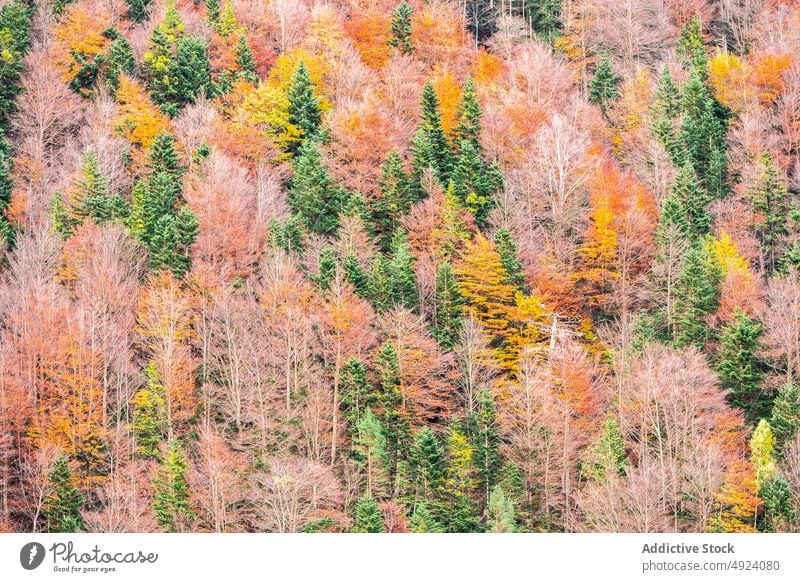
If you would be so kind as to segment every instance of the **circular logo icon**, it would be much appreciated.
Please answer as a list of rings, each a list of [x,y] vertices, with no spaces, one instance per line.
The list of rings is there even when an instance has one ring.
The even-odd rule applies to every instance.
[[[27,570],[33,570],[39,567],[42,563],[45,557],[45,549],[43,545],[37,542],[30,542],[23,546],[20,552],[20,562],[23,568]]]

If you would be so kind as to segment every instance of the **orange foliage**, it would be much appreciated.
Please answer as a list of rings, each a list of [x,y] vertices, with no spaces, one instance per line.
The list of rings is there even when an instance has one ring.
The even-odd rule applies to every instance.
[[[54,64],[61,75],[62,82],[69,83],[74,79],[82,67],[76,56],[77,55],[89,63],[93,62],[95,58],[106,50],[112,41],[103,34],[110,26],[111,18],[105,9],[98,12],[96,9],[90,13],[81,3],[75,3],[66,8],[60,20],[54,29],[53,34],[55,39],[52,56]]]
[[[427,5],[420,10],[415,12],[412,19],[412,40],[416,56],[428,64],[444,66],[456,64],[458,58],[463,51],[467,42],[463,17],[454,5],[448,4],[436,4],[435,6]]]
[[[170,129],[169,121],[149,98],[148,93],[132,78],[122,74],[116,96],[119,103],[119,114],[115,122],[115,130],[135,145],[147,150],[152,144],[157,135]]]
[[[769,105],[777,99],[784,90],[785,84],[784,73],[788,71],[795,62],[795,58],[789,54],[765,54],[754,57],[752,64],[751,81],[757,88],[759,101],[765,105]]]
[[[462,92],[460,84],[450,70],[446,70],[434,79],[432,83],[440,102],[441,112],[442,126],[446,133],[450,134],[455,128],[457,121],[458,106],[461,99]]]
[[[352,40],[364,64],[373,69],[380,69],[390,57],[389,35],[390,15],[386,13],[368,11],[356,15],[345,23],[345,30]]]
[[[475,53],[475,55],[472,66],[472,72],[474,80],[478,86],[489,87],[498,84],[508,69],[507,63],[482,49]]]

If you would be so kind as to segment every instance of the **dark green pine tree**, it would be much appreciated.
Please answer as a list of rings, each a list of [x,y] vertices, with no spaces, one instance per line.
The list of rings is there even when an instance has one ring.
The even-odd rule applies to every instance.
[[[308,70],[304,62],[300,61],[297,67],[288,92],[289,108],[289,122],[302,131],[302,143],[317,136],[321,125],[321,112],[318,99],[314,92],[314,88],[310,78]],[[296,152],[300,144],[293,145],[292,151]]]
[[[453,424],[448,431],[446,450],[447,463],[444,488],[445,512],[442,517],[448,532],[457,533],[463,533],[480,531],[482,525],[480,509],[475,499],[478,492],[477,468],[475,462],[475,451],[466,433],[458,424]]]
[[[144,22],[149,16],[153,0],[124,0],[128,8],[128,16],[133,22],[140,23]]]
[[[189,252],[190,247],[199,232],[199,226],[195,216],[185,205],[175,211],[158,217],[155,223],[149,247],[150,266],[154,271],[167,270],[177,277],[182,277],[191,269],[191,258]]]
[[[699,75],[701,79],[705,80],[708,75],[708,56],[706,48],[703,41],[703,36],[701,23],[698,18],[695,18],[682,28],[677,45],[679,54],[684,58],[693,71]]]
[[[507,276],[504,283],[524,291],[526,287],[525,276],[523,269],[518,257],[518,248],[516,243],[508,230],[503,228],[496,232],[494,239],[497,251],[500,256],[501,263],[505,270]]]
[[[444,188],[448,183],[454,166],[453,153],[442,125],[439,99],[431,83],[426,83],[422,93],[421,112],[421,123],[411,144],[412,162],[412,175],[411,179],[415,200],[421,200],[424,196],[421,179],[425,171],[430,168],[440,183]]]
[[[687,241],[696,241],[708,234],[711,229],[711,217],[707,210],[707,206],[710,200],[704,189],[699,184],[694,167],[688,161],[679,171],[675,178],[670,193],[663,201],[660,225],[661,230],[669,230],[673,226]]]
[[[652,110],[654,121],[652,127],[653,133],[669,155],[674,164],[679,165],[683,155],[680,149],[676,133],[676,121],[680,114],[680,106],[679,93],[668,68],[664,67],[655,96],[655,103]]]
[[[482,126],[481,121],[483,114],[482,109],[478,100],[476,90],[476,86],[472,78],[468,78],[464,84],[462,97],[458,107],[457,117],[458,121],[454,133],[454,141],[458,144],[462,141],[470,142],[478,154],[482,156],[483,152],[481,141]]]
[[[403,54],[407,54],[413,52],[412,33],[412,20],[413,8],[404,0],[403,0],[392,14],[390,26],[390,34],[389,45],[396,48]]]
[[[479,225],[485,224],[489,211],[493,208],[494,202],[493,195],[503,189],[504,181],[502,173],[496,164],[487,165],[482,159],[479,153],[470,141],[461,141],[458,145],[459,152],[451,178],[453,193],[460,204],[474,214]]]
[[[800,426],[800,391],[796,385],[792,384],[786,384],[780,388],[774,402],[769,422],[776,440],[776,445],[778,450],[782,450],[785,444],[793,440]]]
[[[750,195],[754,209],[760,216],[761,220],[755,226],[756,233],[764,256],[766,273],[770,274],[775,271],[781,246],[785,237],[788,233],[788,225],[790,213],[790,203],[788,190],[769,153],[765,153],[762,157],[761,162],[762,171],[756,187],[751,190]]]
[[[441,491],[444,484],[446,460],[438,437],[429,427],[425,427],[417,434],[409,453],[408,461],[411,475],[411,492],[417,503],[425,503],[427,507],[436,507],[438,512]]]
[[[730,403],[742,409],[750,420],[754,421],[768,415],[771,402],[759,385],[764,377],[763,363],[760,357],[760,338],[764,331],[763,325],[743,312],[737,312],[733,320],[729,322],[721,329],[720,346],[716,367],[722,388],[728,391],[727,397]]]
[[[11,200],[11,196],[13,188],[12,174],[13,164],[13,157],[10,145],[5,136],[3,129],[0,126],[0,245],[4,239],[10,245],[13,241],[13,234],[11,226],[5,214],[6,209]]]
[[[259,81],[256,70],[256,63],[251,49],[246,36],[243,34],[239,34],[236,52],[236,64],[237,68],[236,77],[247,81],[256,85]]]
[[[604,57],[598,64],[596,68],[595,74],[590,83],[589,88],[589,101],[594,104],[599,106],[603,114],[607,119],[607,109],[608,103],[616,100],[619,95],[619,88],[620,78],[614,74],[611,63],[608,57]]]
[[[184,25],[178,13],[173,4],[168,4],[166,12],[162,21],[153,31],[148,44],[148,50],[144,57],[142,72],[154,101],[167,114],[173,116],[180,111],[180,84],[177,78],[177,69],[176,56],[178,44],[184,33]]]
[[[343,263],[342,268],[345,274],[347,280],[352,286],[357,296],[363,299],[369,299],[369,292],[367,275],[361,266],[356,256],[352,254],[348,254]]]
[[[293,161],[294,174],[289,184],[287,199],[288,204],[301,219],[308,229],[319,234],[333,235],[339,227],[339,217],[346,207],[349,198],[347,192],[339,186],[329,177],[316,144],[313,140],[305,140]]]
[[[600,437],[591,449],[589,458],[583,468],[583,476],[598,481],[604,481],[611,474],[625,475],[627,465],[627,457],[625,443],[616,419],[612,416],[608,416],[604,424]]]
[[[352,530],[353,533],[384,533],[384,519],[374,498],[365,493],[357,502],[355,510],[354,523]]]
[[[501,438],[500,440],[498,416],[494,395],[487,388],[478,392],[476,400],[476,409],[467,415],[467,433],[473,448],[473,454],[479,486],[479,490],[485,504],[488,500],[492,490],[498,481],[503,462],[500,452]]]
[[[388,259],[382,253],[378,253],[368,276],[367,287],[369,299],[373,307],[377,312],[382,313],[389,310],[393,307],[392,292],[392,284],[389,267],[390,263]]]
[[[759,487],[759,495],[764,501],[764,506],[758,530],[766,532],[780,532],[793,531],[789,529],[796,524],[796,513],[793,493],[784,475],[779,474],[774,477]]]
[[[108,84],[112,91],[116,91],[119,85],[119,79],[122,74],[133,75],[136,70],[136,61],[130,44],[126,38],[122,35],[117,34],[110,46],[108,51],[106,79]]]
[[[319,268],[319,273],[311,277],[323,291],[328,291],[332,282],[335,279],[338,268],[338,261],[334,251],[331,247],[325,247],[320,253],[318,262]]]
[[[390,259],[388,267],[388,273],[390,285],[390,297],[393,305],[406,307],[411,310],[417,309],[419,302],[416,275],[414,269],[414,257],[404,229],[398,228],[395,232],[390,245]]]
[[[186,476],[188,467],[183,448],[177,440],[172,440],[168,445],[166,455],[153,480],[153,488],[154,494],[152,505],[157,521],[161,527],[170,532],[178,532],[187,531],[187,526],[194,517],[189,500],[190,491]]]
[[[204,0],[205,5],[206,9],[207,18],[210,24],[215,25],[219,22],[221,13],[219,0]]]
[[[434,516],[428,509],[427,504],[423,502],[419,502],[414,507],[412,514],[409,519],[408,526],[410,531],[414,533],[443,533],[444,529]]]
[[[60,453],[53,462],[48,478],[49,492],[45,498],[42,512],[47,524],[47,531],[53,533],[73,533],[82,530],[85,526],[81,511],[85,501],[83,496],[74,485],[68,457]]]
[[[200,37],[186,36],[178,40],[174,65],[177,84],[177,100],[174,104],[179,110],[186,104],[192,102],[200,96],[207,95],[211,86],[210,65],[205,42]]]
[[[29,3],[22,0],[14,0],[3,4],[0,11],[0,128],[5,127],[8,116],[14,109],[14,100],[21,90],[19,80],[24,68],[24,58],[30,44],[32,7]]]
[[[348,424],[352,439],[357,429],[357,423],[366,408],[375,404],[376,398],[374,390],[367,377],[367,368],[363,361],[355,357],[351,357],[342,368],[341,377],[341,390],[340,405]]]
[[[563,28],[562,19],[563,0],[524,0],[523,14],[529,23],[532,30],[537,36],[546,40],[551,40],[558,36]]]
[[[674,343],[679,347],[692,345],[702,349],[710,338],[710,333],[707,317],[716,312],[719,306],[720,288],[723,276],[722,270],[707,241],[701,240],[690,247],[685,256],[684,263],[675,286],[675,318],[673,327]]]
[[[445,349],[452,350],[458,343],[462,326],[462,318],[464,300],[458,288],[457,282],[450,262],[444,261],[440,265],[437,271],[432,328],[433,335]]]
[[[390,480],[397,475],[399,465],[408,447],[410,436],[408,422],[401,410],[402,402],[402,395],[400,389],[401,376],[396,347],[392,342],[387,341],[383,343],[379,349],[376,365],[379,381],[380,389],[377,395],[376,410],[378,418],[383,428],[386,439],[388,463],[391,475]]]
[[[97,224],[102,224],[126,219],[128,212],[128,206],[126,200],[118,194],[111,194],[107,179],[100,171],[97,159],[93,152],[88,152],[84,159],[81,176],[77,184],[82,196],[82,206],[81,213],[86,216],[92,217]]]
[[[408,177],[403,167],[403,160],[399,153],[393,150],[387,157],[381,168],[381,175],[379,181],[381,196],[373,199],[370,208],[370,219],[381,247],[384,251],[388,250],[394,233],[400,225],[400,219],[407,214],[415,200],[413,199]]]
[[[179,181],[187,169],[182,164],[176,148],[177,145],[174,136],[167,132],[162,132],[156,136],[151,147],[147,163],[147,167],[152,175],[164,172]]]

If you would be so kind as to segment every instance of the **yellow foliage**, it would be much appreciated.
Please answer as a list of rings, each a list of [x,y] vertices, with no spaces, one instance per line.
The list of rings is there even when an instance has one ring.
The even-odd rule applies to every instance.
[[[147,93],[135,80],[122,74],[116,96],[119,103],[119,114],[115,122],[115,130],[133,144],[145,149],[149,148],[157,135],[170,129],[169,121],[149,98]]]
[[[709,81],[719,101],[729,107],[734,111],[742,111],[754,97],[752,87],[749,81],[750,72],[749,65],[738,56],[723,52],[715,55],[709,62]]]
[[[446,133],[450,134],[456,126],[458,107],[462,93],[461,86],[453,74],[447,69],[433,80],[432,84],[440,102],[441,112],[442,126]]]
[[[750,268],[749,261],[741,255],[736,244],[727,232],[723,230],[720,235],[719,239],[713,240],[713,252],[725,276],[732,272],[736,272],[745,275],[750,275]]]
[[[484,87],[490,87],[497,84],[501,79],[508,66],[500,59],[482,49],[475,53],[474,61],[472,67],[472,71],[473,77],[477,85]]]

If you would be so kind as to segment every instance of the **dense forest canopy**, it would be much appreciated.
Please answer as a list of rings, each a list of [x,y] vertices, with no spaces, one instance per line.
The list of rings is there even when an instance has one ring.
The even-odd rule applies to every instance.
[[[800,1],[789,0],[0,0],[0,531],[539,532],[800,531]]]

